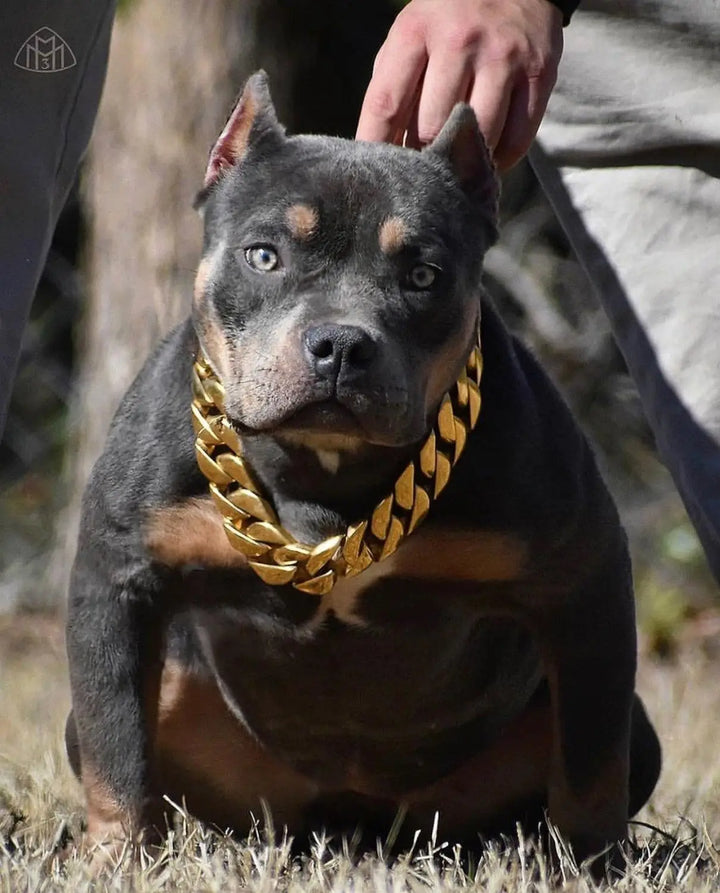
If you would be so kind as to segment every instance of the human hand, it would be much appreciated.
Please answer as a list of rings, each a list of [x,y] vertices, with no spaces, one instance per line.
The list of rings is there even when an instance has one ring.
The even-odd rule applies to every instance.
[[[465,101],[471,105],[498,169],[504,171],[519,161],[527,151],[537,131],[553,87],[562,50],[562,12],[548,0],[412,0],[397,17],[376,57],[373,74],[363,102],[356,139],[402,143],[418,148],[436,138],[456,102]]]

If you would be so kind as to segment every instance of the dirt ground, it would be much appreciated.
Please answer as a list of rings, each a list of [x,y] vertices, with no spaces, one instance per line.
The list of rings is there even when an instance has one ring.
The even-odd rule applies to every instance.
[[[62,746],[62,730],[69,703],[61,620],[52,616],[28,615],[0,620],[0,891],[71,891],[95,890],[176,891],[288,890],[359,891],[443,890],[542,891],[561,886],[580,891],[594,889],[595,883],[565,855],[537,853],[525,838],[491,846],[476,865],[469,865],[448,841],[419,841],[414,851],[389,860],[376,855],[352,858],[351,845],[318,839],[309,854],[293,855],[287,841],[269,841],[260,831],[250,841],[238,842],[211,833],[178,810],[176,830],[160,855],[133,863],[128,856],[98,883],[89,872],[89,859],[74,848],[82,833],[82,806],[79,788],[68,768]],[[631,829],[637,843],[626,873],[612,881],[612,888],[625,891],[713,891],[720,887],[720,636],[689,637],[672,660],[641,659],[639,687],[660,734],[664,752],[664,770],[653,798]],[[62,860],[56,856],[63,847],[68,855]]]

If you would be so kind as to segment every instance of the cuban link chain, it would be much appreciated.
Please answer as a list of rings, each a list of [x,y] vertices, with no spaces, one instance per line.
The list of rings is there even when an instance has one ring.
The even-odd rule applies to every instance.
[[[199,467],[208,480],[211,495],[223,518],[223,526],[230,543],[246,557],[251,568],[264,582],[274,585],[292,584],[297,590],[321,596],[327,594],[339,579],[356,575],[394,553],[404,539],[414,531],[427,515],[431,504],[444,489],[478,419],[481,403],[480,388],[482,357],[479,336],[467,359],[463,372],[442,399],[434,425],[419,451],[398,477],[391,492],[378,503],[368,518],[350,525],[346,531],[313,545],[300,542],[282,527],[273,507],[264,497],[242,453],[241,440],[224,413],[224,388],[201,351],[197,357],[192,372],[192,419],[196,437],[195,449]]]

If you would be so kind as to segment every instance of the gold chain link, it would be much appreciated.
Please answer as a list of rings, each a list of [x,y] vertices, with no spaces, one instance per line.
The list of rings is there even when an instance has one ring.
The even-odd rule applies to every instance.
[[[339,578],[353,576],[394,553],[400,544],[425,518],[432,502],[442,492],[478,418],[481,404],[480,387],[482,356],[478,338],[457,381],[441,402],[434,426],[417,455],[399,475],[391,492],[378,503],[368,519],[349,526],[346,532],[329,538],[315,545],[301,543],[282,527],[272,506],[263,496],[242,453],[241,441],[224,413],[224,388],[201,352],[194,365],[192,376],[192,417],[196,438],[195,448],[199,467],[210,483],[210,493],[223,518],[224,529],[231,545],[247,557],[249,565],[264,582],[274,585],[291,584],[299,590],[316,595],[327,594]]]

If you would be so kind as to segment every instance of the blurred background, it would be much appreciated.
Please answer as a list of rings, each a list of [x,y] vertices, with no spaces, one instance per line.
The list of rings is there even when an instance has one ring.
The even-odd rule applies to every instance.
[[[361,3],[267,0],[124,0],[118,10],[104,95],[91,148],[58,226],[33,309],[0,456],[0,612],[62,610],[75,543],[80,495],[117,403],[155,341],[187,313],[200,246],[200,223],[190,205],[203,177],[207,153],[244,78],[259,66],[267,69],[279,117],[291,131],[324,132],[352,136],[374,56],[401,4],[376,0]],[[643,646],[657,654],[670,654],[681,641],[702,640],[720,628],[718,595],[696,537],[668,475],[658,458],[634,389],[593,291],[526,162],[503,180],[501,240],[486,259],[487,285],[509,325],[532,347],[560,387],[594,445],[629,532],[633,555]]]

